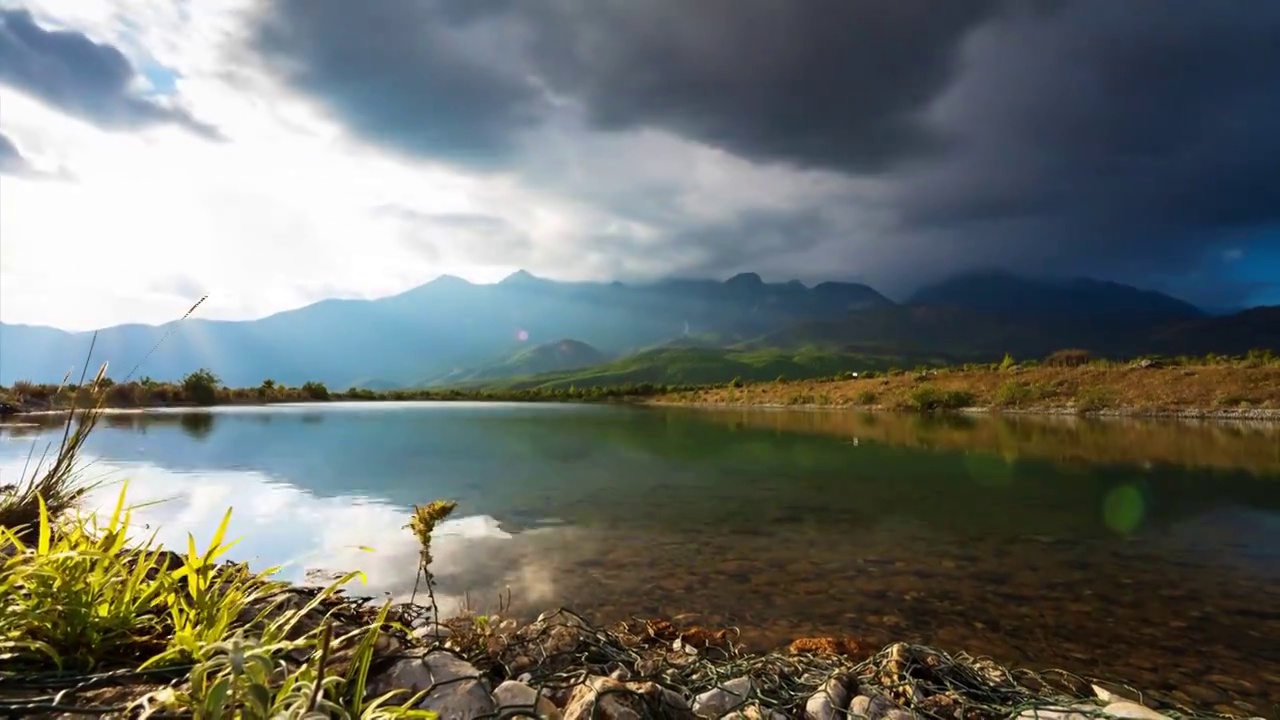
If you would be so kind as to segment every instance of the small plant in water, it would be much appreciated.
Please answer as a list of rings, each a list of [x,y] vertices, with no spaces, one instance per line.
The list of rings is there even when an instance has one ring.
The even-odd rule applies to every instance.
[[[419,541],[420,547],[420,564],[413,595],[416,596],[419,581],[425,579],[427,591],[431,606],[434,623],[439,624],[439,612],[433,592],[434,580],[429,569],[432,560],[431,551],[431,540],[432,534],[437,525],[451,515],[456,508],[456,502],[452,501],[437,500],[425,505],[416,505],[408,527]]]

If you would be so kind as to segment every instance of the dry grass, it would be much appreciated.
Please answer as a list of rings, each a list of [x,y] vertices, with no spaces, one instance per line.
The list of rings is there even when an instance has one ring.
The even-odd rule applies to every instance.
[[[56,451],[50,455],[47,448],[31,467],[31,457],[18,483],[0,489],[0,528],[8,528],[18,540],[27,541],[38,528],[43,512],[57,518],[77,507],[81,501],[96,486],[81,477],[79,458],[84,443],[102,415],[104,395],[100,389],[107,367],[104,363],[91,383],[86,386],[83,372],[79,385],[85,388],[86,398],[77,404],[78,394],[73,394],[73,399],[63,425],[63,433]]]
[[[1096,362],[1081,366],[1016,366],[1003,370],[986,367],[900,373],[870,378],[749,384],[742,387],[708,388],[665,394],[655,400],[661,403],[757,406],[803,406],[866,407],[872,409],[918,409],[920,395],[954,393],[967,395],[971,407],[1043,412],[1114,412],[1132,414],[1169,414],[1247,409],[1280,410],[1280,363],[1193,364],[1155,367]]]

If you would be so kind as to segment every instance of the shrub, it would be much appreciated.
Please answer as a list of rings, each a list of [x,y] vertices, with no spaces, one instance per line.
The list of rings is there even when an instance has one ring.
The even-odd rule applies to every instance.
[[[320,382],[311,381],[307,381],[300,388],[304,396],[311,400],[326,401],[330,399],[330,394],[325,384]]]
[[[960,390],[948,390],[944,391],[929,385],[915,387],[909,394],[905,403],[908,408],[923,412],[960,409],[972,406],[974,402],[974,394]]]
[[[856,397],[858,404],[865,405],[874,405],[878,397],[877,393],[869,389],[864,389],[859,392]]]
[[[1000,407],[1022,407],[1033,400],[1033,394],[1031,386],[1025,382],[1013,380],[1004,383],[998,388],[994,396],[994,403]]]
[[[213,405],[217,399],[218,389],[221,385],[220,379],[212,371],[202,368],[189,374],[183,378],[181,386],[184,397],[201,405]]]
[[[1105,389],[1097,387],[1086,387],[1077,392],[1076,397],[1076,409],[1080,412],[1094,412],[1105,409],[1111,405],[1111,398]]]
[[[1046,364],[1057,367],[1076,367],[1088,364],[1094,359],[1093,355],[1088,350],[1075,348],[1057,350],[1046,358]]]
[[[1001,371],[1006,371],[1012,369],[1017,363],[1014,357],[1010,353],[1005,353],[1003,359],[997,368]]]

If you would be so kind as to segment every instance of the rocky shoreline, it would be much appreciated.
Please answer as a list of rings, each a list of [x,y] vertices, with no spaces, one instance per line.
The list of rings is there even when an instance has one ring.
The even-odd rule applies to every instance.
[[[975,720],[1001,718],[1075,720],[1106,717],[1159,720],[1228,715],[1178,706],[1162,707],[1130,689],[1061,672],[1045,673],[1006,669],[989,660],[898,642],[881,649],[865,647],[849,637],[802,638],[773,653],[744,653],[733,630],[677,626],[665,620],[637,620],[598,628],[569,610],[548,611],[526,624],[493,616],[467,615],[436,624],[425,607],[404,604],[393,606],[378,629],[366,686],[369,698],[398,691],[392,705],[414,698],[414,707],[436,712],[441,720],[526,717],[547,720],[638,720],[642,718],[804,720],[944,718]],[[71,680],[59,672],[57,684],[41,688],[28,676],[0,675],[0,716],[137,718],[157,698],[191,689],[183,675],[117,671]],[[376,614],[367,602],[333,594],[306,610],[321,592],[315,588],[288,586],[270,602],[281,612],[301,612],[289,635],[300,640],[318,635],[346,638],[358,636]],[[317,652],[327,674],[349,674],[353,648],[337,640]],[[291,656],[294,666],[314,661],[316,652]],[[248,612],[263,621],[260,606]]]

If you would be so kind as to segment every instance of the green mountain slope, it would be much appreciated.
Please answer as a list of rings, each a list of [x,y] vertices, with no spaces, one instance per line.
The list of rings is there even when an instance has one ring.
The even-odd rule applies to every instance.
[[[421,384],[427,386],[470,385],[498,379],[582,369],[609,361],[609,356],[586,343],[571,339],[563,339],[521,350],[511,357],[502,361],[474,368],[455,372],[429,379]]]
[[[925,356],[861,355],[810,349],[800,350],[678,347],[651,349],[581,370],[541,374],[511,379],[494,385],[516,389],[538,388],[599,387],[645,383],[675,385],[722,383],[737,378],[756,381],[776,379],[780,376],[795,379],[832,376],[853,371],[882,370],[895,366],[904,367],[940,362],[941,358],[931,359]]]

